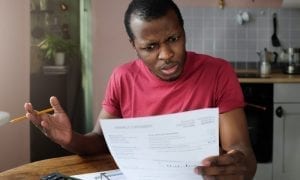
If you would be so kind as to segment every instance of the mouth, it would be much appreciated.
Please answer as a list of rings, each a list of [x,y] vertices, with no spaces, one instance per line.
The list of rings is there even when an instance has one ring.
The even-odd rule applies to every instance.
[[[178,64],[174,64],[172,65],[163,67],[161,70],[163,73],[163,74],[167,75],[171,75],[175,73],[176,72],[178,68]]]

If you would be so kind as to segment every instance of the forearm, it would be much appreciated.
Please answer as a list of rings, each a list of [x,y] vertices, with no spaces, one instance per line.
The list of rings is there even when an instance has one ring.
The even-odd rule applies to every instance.
[[[231,148],[232,150],[236,150],[242,152],[244,154],[245,158],[246,173],[245,171],[244,176],[244,180],[252,180],[256,172],[256,167],[257,167],[256,163],[256,159],[254,154],[252,148],[249,147],[245,145],[239,145]]]
[[[247,153],[249,154],[246,154],[246,161],[247,171],[245,175],[245,180],[252,180],[256,172],[257,165],[256,163],[256,159],[254,154],[252,150],[249,151],[252,151]]]
[[[240,158],[236,165],[245,169],[243,173],[244,179],[249,180],[253,179],[256,171],[256,159],[252,150],[247,125],[247,121],[245,115],[244,110],[240,108],[227,112],[220,115],[220,138],[221,144],[223,149],[228,153],[233,150],[241,152],[236,154],[242,153]]]
[[[103,136],[97,134],[92,132],[84,135],[74,132],[72,133],[72,137],[71,142],[65,145],[61,145],[63,148],[67,150],[76,154],[85,155],[90,155],[102,153],[109,153]]]

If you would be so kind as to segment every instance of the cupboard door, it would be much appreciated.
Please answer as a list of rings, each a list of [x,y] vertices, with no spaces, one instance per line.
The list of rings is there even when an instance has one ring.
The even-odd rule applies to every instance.
[[[273,180],[298,180],[300,176],[299,166],[300,158],[300,103],[274,103],[274,121],[273,154]]]
[[[277,103],[300,103],[300,84],[296,83],[277,83],[275,84],[274,85],[274,102]]]

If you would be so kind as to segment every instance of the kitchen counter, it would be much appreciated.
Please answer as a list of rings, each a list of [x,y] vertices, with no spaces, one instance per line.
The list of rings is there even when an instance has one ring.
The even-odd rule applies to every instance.
[[[238,78],[240,83],[300,83],[300,74],[291,75],[282,73],[281,72],[277,72],[275,71],[274,73],[270,73],[272,74],[268,77],[262,78],[264,77],[250,77],[252,76],[246,77],[240,77]],[[248,72],[242,71],[235,71],[240,74],[247,73],[253,73],[253,71],[246,71]]]

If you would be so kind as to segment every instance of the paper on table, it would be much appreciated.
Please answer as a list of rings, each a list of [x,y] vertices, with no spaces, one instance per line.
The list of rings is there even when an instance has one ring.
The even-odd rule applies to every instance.
[[[211,108],[171,114],[156,116],[125,119],[120,119],[100,120],[101,125],[106,141],[111,153],[119,168],[129,180],[155,180],[159,179],[170,180],[181,180],[185,179],[194,180],[198,180],[202,178],[193,172],[194,167],[198,166],[205,157],[219,155],[219,113],[217,108]]]
[[[72,176],[72,177],[77,178],[83,180],[126,180],[126,179],[122,172],[118,169],[114,170],[106,171],[101,172],[89,173],[77,175]]]

